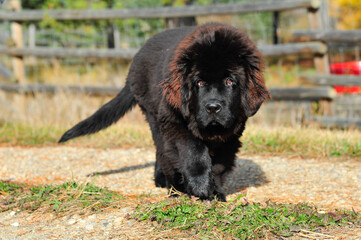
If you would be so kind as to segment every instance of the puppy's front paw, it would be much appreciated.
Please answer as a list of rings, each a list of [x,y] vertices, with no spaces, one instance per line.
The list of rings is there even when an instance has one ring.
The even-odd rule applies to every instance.
[[[215,191],[215,197],[218,201],[225,202],[226,202],[226,195],[222,192]]]
[[[205,174],[196,176],[192,177],[187,178],[187,193],[194,196],[198,197],[203,200],[213,200],[214,198],[215,183],[211,175],[209,174]]]

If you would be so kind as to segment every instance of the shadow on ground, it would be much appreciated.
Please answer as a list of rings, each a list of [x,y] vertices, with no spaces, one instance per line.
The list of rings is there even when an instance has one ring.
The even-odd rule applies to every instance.
[[[95,176],[100,175],[108,175],[122,173],[137,170],[146,168],[151,167],[155,165],[155,162],[148,162],[148,163],[137,165],[124,167],[119,169],[110,170],[98,172],[95,172],[87,175],[87,177]]]
[[[255,187],[263,185],[268,183],[267,177],[263,171],[260,166],[251,160],[247,159],[241,159],[237,158],[234,169],[230,172],[224,177],[224,189],[226,194],[232,194],[243,190],[249,187]],[[137,165],[129,166],[117,169],[91,173],[86,176],[89,176],[117,174],[137,170],[146,168],[154,166],[155,162],[148,162],[148,163]]]
[[[232,171],[227,174],[224,178],[224,189],[226,194],[232,194],[243,190],[249,187],[256,187],[261,186],[268,183],[266,175],[259,165],[252,161],[248,159],[241,159],[237,158],[236,161],[235,166]]]

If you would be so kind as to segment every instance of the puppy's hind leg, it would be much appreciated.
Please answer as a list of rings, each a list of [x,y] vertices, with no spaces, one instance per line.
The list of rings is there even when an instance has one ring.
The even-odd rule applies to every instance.
[[[160,187],[163,188],[167,187],[167,182],[166,177],[163,172],[162,170],[159,161],[160,163],[161,154],[157,152],[156,155],[156,160],[154,174],[154,179],[156,187]]]
[[[175,197],[180,195],[174,192],[179,192],[186,193],[184,183],[184,178],[182,174],[176,169],[174,167],[169,157],[163,154],[159,151],[157,149],[157,155],[156,153],[157,158],[155,166],[155,170],[154,175],[155,185],[158,187],[164,187],[168,189],[169,190],[169,194],[170,196]]]

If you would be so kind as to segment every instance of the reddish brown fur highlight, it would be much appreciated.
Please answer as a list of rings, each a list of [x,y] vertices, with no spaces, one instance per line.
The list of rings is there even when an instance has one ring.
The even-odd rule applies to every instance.
[[[263,72],[264,68],[264,64],[263,59],[260,52],[256,50],[255,55],[259,58],[260,62],[257,70],[253,72],[253,78],[258,86],[254,85],[253,81],[249,81],[250,83],[248,92],[248,96],[249,104],[251,109],[258,109],[261,104],[265,101],[271,99],[270,91],[266,88],[265,83]],[[256,46],[251,42],[250,41],[250,46],[252,46],[255,50]]]
[[[177,76],[173,76],[176,74],[172,74],[171,78],[174,79],[173,81],[163,84],[164,90],[163,88],[163,93],[166,97],[167,101],[169,104],[177,109],[180,109],[181,107],[181,81]]]

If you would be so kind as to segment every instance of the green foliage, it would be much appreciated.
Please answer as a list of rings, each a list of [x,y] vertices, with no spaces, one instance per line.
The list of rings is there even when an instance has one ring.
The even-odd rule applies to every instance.
[[[62,47],[75,44],[80,42],[84,44],[84,47],[94,47],[95,43],[99,47],[106,47],[104,36],[113,36],[106,30],[112,27],[118,29],[121,36],[126,36],[126,38],[122,37],[121,47],[139,47],[144,44],[145,40],[165,28],[166,24],[164,19],[127,19],[87,21],[57,21],[45,15],[42,21],[33,23],[40,29],[50,29],[56,33],[40,34],[37,37],[40,41]],[[249,0],[144,0],[140,1],[126,0],[80,0],[76,1],[68,0],[25,0],[22,5],[24,9],[101,9],[108,8],[119,9],[150,8],[166,6],[172,6],[176,7],[190,4],[195,5],[205,5],[221,3],[240,2],[244,2]],[[268,39],[270,33],[264,30],[271,26],[272,22],[271,13],[261,13],[257,14],[248,14],[240,16],[237,25],[244,26],[252,26],[251,38],[255,39]],[[75,31],[87,33],[83,36],[80,41],[77,37],[70,33]],[[93,44],[87,43],[93,40]],[[25,21],[25,25],[30,24]],[[97,38],[101,38],[100,42]]]
[[[75,1],[67,0],[22,0],[22,7],[25,9],[84,9],[89,8],[96,9],[105,8],[110,5],[114,1],[104,0],[79,0]]]
[[[5,181],[0,181],[0,194],[10,194],[22,188],[22,185],[19,185],[11,182]]]
[[[25,9],[89,9],[114,8],[144,8],[166,6],[164,5],[181,6],[187,4],[199,5],[203,5],[215,3],[245,2],[250,0],[143,0],[139,1],[129,0],[79,0],[75,1],[71,0],[22,0],[22,7]]]
[[[285,237],[292,236],[292,231],[296,229],[314,229],[320,227],[335,225],[344,225],[348,223],[359,223],[361,219],[359,214],[357,215],[352,212],[343,212],[339,211],[326,213],[319,213],[316,208],[303,204],[278,204],[271,202],[249,204],[235,200],[228,203],[223,203],[215,201],[209,202],[202,202],[186,197],[179,198],[156,203],[138,206],[136,213],[134,217],[140,221],[146,220],[155,221],[163,228],[177,229],[186,230],[201,237],[208,238],[213,238],[217,236],[225,236],[234,238],[247,239],[261,238],[271,233],[278,236]]]
[[[332,10],[331,12],[331,16],[337,18],[337,24],[339,29],[344,30],[359,29],[361,26],[361,8],[360,1],[358,0],[327,0],[330,5]]]

